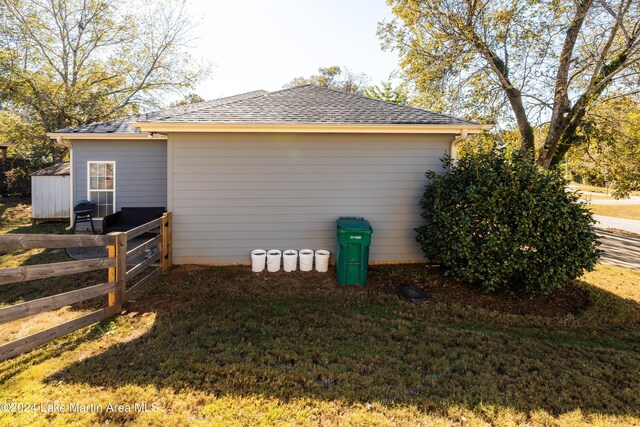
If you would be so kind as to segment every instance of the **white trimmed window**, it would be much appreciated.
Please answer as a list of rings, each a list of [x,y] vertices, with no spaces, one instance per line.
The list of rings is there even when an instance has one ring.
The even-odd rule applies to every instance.
[[[96,208],[94,211],[94,218],[102,218],[107,215],[115,212],[115,188],[116,166],[114,161],[89,161],[87,166],[88,172],[88,200],[96,204]]]

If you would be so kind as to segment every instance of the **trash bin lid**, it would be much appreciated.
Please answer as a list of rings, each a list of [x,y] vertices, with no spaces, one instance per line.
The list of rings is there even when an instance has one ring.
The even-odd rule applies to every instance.
[[[372,231],[372,228],[369,222],[363,218],[359,217],[340,217],[337,221],[337,228],[339,229],[361,231]]]

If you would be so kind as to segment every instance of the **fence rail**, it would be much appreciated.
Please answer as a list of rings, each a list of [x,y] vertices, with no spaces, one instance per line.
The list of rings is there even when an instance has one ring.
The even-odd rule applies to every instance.
[[[26,281],[50,278],[85,272],[89,272],[116,266],[116,259],[108,258],[101,258],[36,265],[0,269],[0,285]]]
[[[0,285],[51,278],[73,274],[108,269],[108,281],[91,286],[9,306],[0,308],[0,325],[41,313],[56,310],[65,306],[108,294],[108,302],[106,307],[22,338],[0,345],[0,361],[13,357],[50,341],[119,313],[129,298],[136,294],[161,273],[170,267],[172,262],[171,227],[171,213],[165,213],[162,218],[152,221],[125,233],[111,233],[107,235],[39,235],[35,234],[23,235],[0,235],[0,250],[17,250],[43,248],[50,249],[107,246],[108,257],[101,258],[0,269]],[[156,249],[154,253],[127,271],[127,257],[138,257],[146,251]],[[152,237],[128,251],[127,246],[129,240],[147,233],[153,233]],[[127,289],[127,283],[150,267],[155,267],[152,271]]]
[[[9,322],[40,313],[55,310],[65,306],[103,295],[112,292],[116,291],[116,283],[112,282],[108,282],[51,296],[13,305],[5,308],[0,309],[0,324]]]
[[[114,234],[104,235],[64,235],[42,234],[9,234],[1,236],[0,247],[3,250],[16,250],[45,248],[54,249],[105,246],[114,244],[115,239]]]

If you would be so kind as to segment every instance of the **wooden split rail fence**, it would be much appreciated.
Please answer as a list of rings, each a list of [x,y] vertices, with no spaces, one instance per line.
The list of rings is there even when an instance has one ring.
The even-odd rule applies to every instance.
[[[166,212],[162,217],[124,233],[111,233],[107,235],[62,235],[40,234],[8,234],[0,236],[0,250],[6,251],[35,249],[40,248],[53,249],[107,246],[108,257],[0,269],[0,286],[8,284],[108,269],[108,277],[107,282],[30,301],[0,308],[0,325],[44,312],[52,311],[76,303],[108,294],[108,301],[105,307],[37,333],[0,345],[0,361],[31,350],[38,346],[77,330],[120,313],[128,298],[136,294],[147,284],[172,265],[171,214]],[[127,250],[128,240],[153,232],[153,237],[131,249]],[[127,269],[127,258],[133,259],[143,254],[148,250],[156,251],[143,261]],[[158,266],[132,286],[127,289],[127,282],[158,262]]]

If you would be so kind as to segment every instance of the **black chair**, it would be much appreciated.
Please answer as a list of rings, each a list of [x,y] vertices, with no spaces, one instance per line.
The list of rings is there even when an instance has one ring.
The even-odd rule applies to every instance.
[[[74,205],[74,218],[72,230],[72,233],[75,234],[76,228],[77,223],[84,222],[90,222],[93,234],[96,234],[92,218],[92,213],[96,206],[96,204],[91,202],[87,200],[81,200]]]

